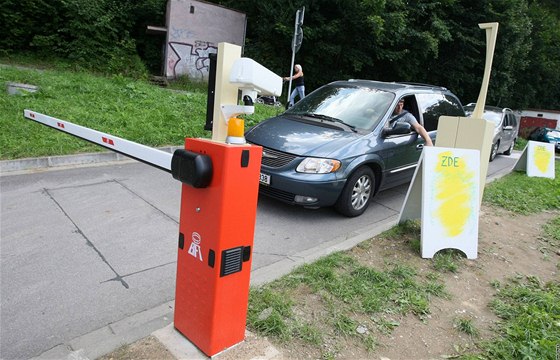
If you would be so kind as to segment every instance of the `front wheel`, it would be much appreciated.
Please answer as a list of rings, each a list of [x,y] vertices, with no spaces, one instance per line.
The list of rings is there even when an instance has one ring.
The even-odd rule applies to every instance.
[[[489,159],[490,163],[491,162],[494,160],[498,153],[499,143],[500,142],[497,142],[492,145],[490,156]]]
[[[354,172],[350,178],[349,177],[340,196],[335,205],[335,209],[342,214],[349,217],[355,217],[361,215],[366,210],[370,203],[370,200],[375,190],[375,176],[372,170],[368,166],[363,166]]]

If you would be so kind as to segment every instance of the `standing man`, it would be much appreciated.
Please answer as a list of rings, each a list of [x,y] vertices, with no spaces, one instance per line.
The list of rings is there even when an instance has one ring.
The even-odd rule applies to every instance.
[[[291,77],[284,77],[283,79],[286,81],[290,80],[294,80],[294,85],[295,87],[290,96],[289,101],[289,107],[293,106],[295,101],[296,96],[299,95],[300,100],[304,98],[305,96],[304,76],[301,65],[297,64],[294,67],[295,74]]]

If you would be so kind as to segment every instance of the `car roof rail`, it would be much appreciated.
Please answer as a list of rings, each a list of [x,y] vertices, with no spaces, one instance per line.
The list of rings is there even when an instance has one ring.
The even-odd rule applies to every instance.
[[[446,90],[448,89],[442,86],[439,86],[431,84],[422,83],[414,82],[397,82],[400,84],[408,85],[413,86],[417,86],[434,88],[437,89]]]

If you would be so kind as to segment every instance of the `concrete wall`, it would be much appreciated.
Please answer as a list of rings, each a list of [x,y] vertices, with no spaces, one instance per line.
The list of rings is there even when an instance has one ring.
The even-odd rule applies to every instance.
[[[191,79],[208,80],[209,53],[217,53],[218,42],[226,42],[240,46],[244,46],[246,23],[246,14],[223,7],[201,1],[181,0],[169,0],[167,6],[167,17],[166,21],[167,33],[164,74],[168,79],[186,75]]]

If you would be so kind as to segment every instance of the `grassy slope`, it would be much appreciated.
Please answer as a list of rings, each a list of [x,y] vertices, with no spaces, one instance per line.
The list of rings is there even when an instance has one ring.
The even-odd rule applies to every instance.
[[[36,93],[29,93],[23,96],[8,95],[6,91],[0,92],[0,159],[7,159],[68,154],[84,152],[103,151],[101,147],[45,127],[23,118],[23,109],[29,109],[130,140],[150,146],[181,145],[186,137],[211,137],[211,132],[203,130],[206,119],[206,93],[205,89],[190,91],[173,91],[155,86],[143,81],[119,77],[107,78],[86,73],[61,70],[35,70],[18,68],[10,66],[0,66],[0,82],[4,84],[8,82],[25,83],[39,86],[40,90]],[[257,104],[255,115],[246,117],[247,126],[274,115],[281,109]]]

